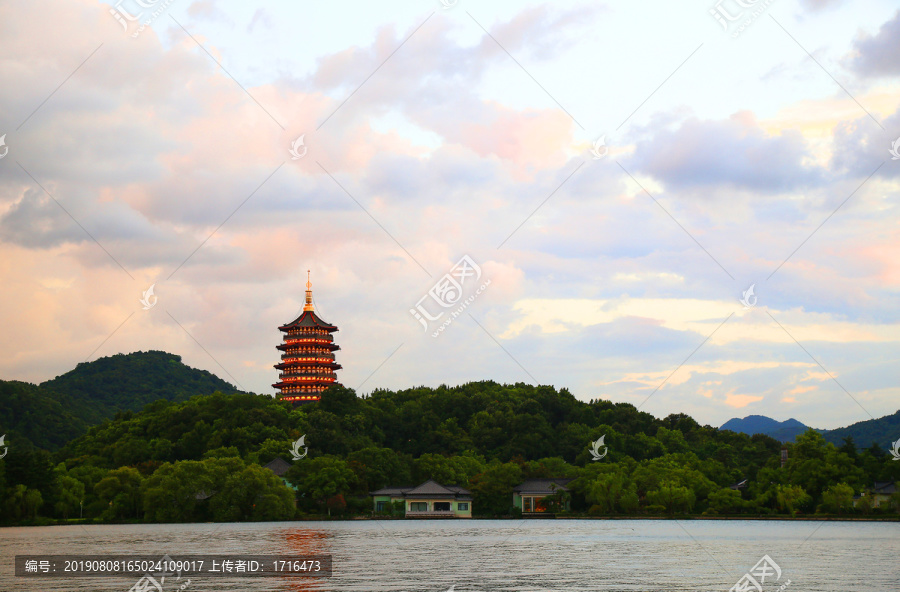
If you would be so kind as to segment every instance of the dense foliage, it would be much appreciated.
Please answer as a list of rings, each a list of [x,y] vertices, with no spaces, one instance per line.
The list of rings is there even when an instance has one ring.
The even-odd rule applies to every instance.
[[[849,437],[865,448],[875,442],[884,443],[895,441],[895,438],[900,438],[900,409],[894,414],[875,419],[871,419],[859,422],[846,427],[830,430],[822,433],[826,440],[837,445]]]
[[[184,401],[198,394],[206,395],[218,391],[230,393],[239,392],[235,387],[206,371],[195,369],[183,364],[179,356],[159,351],[150,351],[116,355],[78,364],[76,368],[39,386],[17,381],[0,381],[0,435],[6,434],[8,441],[23,445],[29,442],[41,448],[54,450],[87,431],[88,427],[112,418],[120,411],[138,411],[156,400]]]
[[[18,447],[0,462],[0,521],[23,522],[43,517],[128,521],[267,520],[314,514],[371,513],[369,491],[388,485],[415,485],[429,478],[471,489],[475,515],[512,515],[512,487],[528,477],[573,477],[568,494],[573,512],[595,515],[874,513],[869,503],[853,504],[853,496],[867,491],[875,481],[893,481],[900,477],[900,464],[877,445],[858,451],[851,438],[837,448],[812,429],[788,445],[789,461],[780,467],[781,443],[764,435],[751,436],[702,426],[684,414],[658,419],[629,405],[601,400],[580,402],[564,389],[479,382],[460,386],[376,392],[362,399],[351,390],[333,386],[321,402],[294,409],[269,397],[245,394],[196,396],[185,402],[157,400],[138,413],[125,411],[52,454],[36,448]],[[285,478],[295,491],[262,466],[278,456],[289,460],[292,442],[305,435],[308,456],[293,463]],[[589,444],[604,435],[609,454],[593,462]],[[746,479],[749,486],[736,490],[729,486]]]
[[[0,381],[0,435],[6,435],[6,441],[14,443],[26,441],[44,449],[56,449],[72,439],[86,432],[90,423],[83,418],[90,413],[83,403],[73,401],[67,396],[49,392],[33,384],[16,381]]]
[[[239,392],[237,388],[207,371],[192,368],[182,363],[180,356],[161,351],[150,351],[115,355],[79,364],[72,370],[51,380],[41,383],[40,388],[66,396],[77,402],[86,402],[90,404],[91,414],[83,418],[93,424],[112,417],[119,411],[138,411],[148,404],[158,400],[184,401],[197,394],[210,394],[217,391],[232,393]]]

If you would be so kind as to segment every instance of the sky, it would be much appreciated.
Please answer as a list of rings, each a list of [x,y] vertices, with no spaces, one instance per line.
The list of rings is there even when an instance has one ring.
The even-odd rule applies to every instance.
[[[628,2],[446,0],[264,4],[206,0],[18,1],[0,4],[0,29],[6,50],[0,58],[0,322],[0,378],[40,383],[100,356],[164,349],[249,391],[274,395],[280,326],[299,316],[309,269],[318,315],[337,326],[339,381],[358,392],[489,380],[566,387],[577,399],[627,402],[659,417],[685,412],[706,425],[757,414],[828,429],[893,413],[900,408],[900,16],[895,2],[824,0]]]

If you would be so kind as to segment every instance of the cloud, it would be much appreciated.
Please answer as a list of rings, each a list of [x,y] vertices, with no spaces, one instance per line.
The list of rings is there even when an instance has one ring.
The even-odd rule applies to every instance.
[[[673,191],[686,188],[697,189],[716,185],[767,192],[795,190],[819,184],[823,178],[823,171],[805,162],[810,156],[803,136],[795,130],[783,130],[776,136],[764,131],[751,112],[739,112],[726,120],[714,121],[689,118],[674,128],[670,126],[644,130],[640,138],[636,140],[634,156],[628,162],[637,169],[652,176]]]
[[[0,6],[0,25],[17,56],[0,62],[0,74],[17,92],[0,94],[0,108],[17,125],[103,41],[103,46],[7,141],[12,147],[0,180],[0,306],[8,339],[0,346],[0,377],[44,380],[89,357],[142,349],[175,350],[190,364],[224,375],[218,363],[247,388],[271,393],[279,325],[297,316],[310,268],[318,311],[339,326],[341,381],[355,388],[378,368],[364,389],[483,380],[534,381],[568,387],[582,399],[602,397],[639,404],[668,377],[645,407],[656,414],[684,411],[704,420],[728,419],[737,405],[770,410],[797,385],[816,384],[816,425],[845,421],[848,397],[767,314],[767,309],[868,408],[882,408],[898,396],[895,377],[900,306],[895,169],[887,165],[835,213],[885,155],[883,140],[850,100],[821,96],[786,102],[777,91],[768,119],[746,111],[718,118],[691,117],[685,107],[666,103],[667,85],[643,109],[652,122],[613,143],[606,159],[592,160],[587,137],[471,19],[432,18],[398,50],[420,20],[372,22],[322,53],[284,54],[265,66],[246,68],[235,60],[239,37],[271,16],[278,32],[280,9],[238,11],[226,4],[171,5],[199,41],[241,82],[242,88],[182,31],[160,18],[136,40],[125,37],[103,5],[77,0],[60,5],[40,0],[18,7]],[[575,72],[571,97],[609,111],[607,79],[578,68],[614,54],[578,56],[585,26],[594,26],[596,9],[561,11],[545,7],[522,9],[482,23],[527,68]],[[473,256],[493,283],[437,340],[424,331],[408,311],[463,254]],[[18,160],[134,275],[133,281],[14,163]],[[705,89],[711,78],[685,68],[670,82]],[[743,312],[737,298],[756,281],[758,308]],[[286,150],[303,133],[309,154],[294,162]],[[159,305],[145,312],[137,299],[154,283]],[[877,109],[896,101],[887,91],[859,99]],[[615,44],[615,26],[604,20],[603,39]],[[708,335],[733,311],[735,315],[705,344]],[[768,284],[762,280],[796,250]],[[627,167],[656,203],[616,164]],[[244,14],[238,26],[225,15]],[[704,249],[733,275],[726,275]]]
[[[889,151],[895,138],[900,134],[900,107],[884,119],[882,125],[888,132],[888,136],[866,116],[838,122],[833,131],[833,150],[829,167],[834,171],[864,178],[877,169],[876,178],[900,179],[900,167],[894,166],[897,161],[891,161],[892,157]],[[886,164],[878,169],[880,163]]]
[[[865,77],[894,76],[900,74],[900,62],[897,58],[900,53],[900,10],[898,10],[893,17],[882,25],[877,34],[873,35],[863,33],[853,44],[853,50],[848,58],[851,67],[859,74]]]
[[[733,392],[733,390],[727,393],[725,397],[725,404],[735,408],[742,408],[746,407],[752,403],[762,401],[765,397],[746,394],[738,394]]]
[[[802,4],[806,7],[813,11],[818,11],[823,10],[827,8],[831,8],[836,7],[842,4],[843,0],[802,0]]]
[[[573,45],[579,30],[590,25],[599,14],[608,10],[604,5],[584,6],[564,11],[554,10],[547,4],[524,9],[508,21],[497,24],[490,28],[491,36],[497,39],[502,49],[491,39],[485,38],[481,47],[483,55],[504,50],[511,52],[524,52],[536,59],[546,60],[555,56],[562,50]]]

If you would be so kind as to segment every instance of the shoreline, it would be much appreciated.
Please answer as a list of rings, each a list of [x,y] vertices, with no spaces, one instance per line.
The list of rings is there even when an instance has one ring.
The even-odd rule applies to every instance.
[[[296,522],[339,522],[376,520],[395,521],[414,521],[435,520],[440,521],[497,520],[509,521],[530,520],[603,520],[614,521],[637,520],[657,521],[664,520],[772,521],[787,521],[808,522],[812,521],[853,522],[900,522],[900,515],[880,517],[806,516],[791,517],[783,516],[702,516],[698,515],[668,516],[547,516],[537,515],[524,517],[494,517],[480,516],[464,518],[425,517],[419,518],[381,516],[377,517],[369,516],[335,517],[324,516],[318,517],[304,517],[287,520],[268,521],[264,523],[281,524]],[[165,524],[222,524],[263,523],[259,522],[105,522],[70,521],[41,524],[22,524],[0,525],[0,531],[5,528],[14,528],[60,526],[152,525]]]

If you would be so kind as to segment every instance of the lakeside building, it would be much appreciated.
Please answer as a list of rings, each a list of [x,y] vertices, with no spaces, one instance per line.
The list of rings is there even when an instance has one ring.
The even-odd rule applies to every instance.
[[[409,517],[427,517],[470,518],[472,514],[472,496],[470,491],[458,486],[444,486],[431,479],[415,487],[386,487],[369,493],[373,498],[375,512],[390,511],[394,502],[404,502],[404,516]]]
[[[856,507],[862,497],[868,496],[870,501],[870,507],[874,509],[881,508],[890,508],[898,491],[896,482],[889,481],[887,482],[880,482],[876,481],[871,489],[864,491],[859,495],[854,496],[853,506]]]
[[[315,314],[312,299],[311,283],[308,276],[306,287],[306,299],[302,314],[297,319],[278,328],[283,334],[283,342],[276,347],[281,353],[281,363],[273,366],[280,371],[279,382],[271,385],[279,391],[275,398],[296,404],[321,401],[321,393],[330,386],[337,383],[335,371],[342,368],[335,361],[334,352],[340,350],[339,346],[334,344],[332,333],[338,331],[337,327],[326,322]]]
[[[547,512],[547,503],[543,500],[560,492],[567,494],[570,490],[565,486],[573,480],[569,478],[539,478],[527,480],[513,488],[513,506],[520,509],[523,514],[535,514]],[[570,509],[570,500],[566,494],[562,500],[561,511],[566,511]]]
[[[297,487],[290,483],[284,476],[287,471],[292,467],[292,465],[280,457],[277,457],[267,464],[262,467],[273,472],[276,476],[280,478],[284,484],[296,493],[297,491]],[[296,506],[296,499],[295,504]]]

